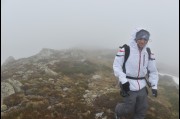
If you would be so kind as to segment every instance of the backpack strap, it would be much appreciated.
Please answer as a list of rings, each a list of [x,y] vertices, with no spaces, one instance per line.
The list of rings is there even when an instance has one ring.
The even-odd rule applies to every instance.
[[[149,47],[146,48],[146,49],[148,53],[148,56],[149,60],[155,60],[155,58],[152,58],[151,55],[152,54],[151,51]]]
[[[156,60],[151,57],[151,51],[149,47],[146,48],[146,49],[148,53],[148,59],[151,60]],[[149,74],[150,72],[148,68],[147,69],[147,78],[149,78]]]
[[[151,51],[149,47],[146,48],[146,49],[148,53],[148,58],[150,61],[151,57]]]
[[[126,44],[125,44],[119,48],[125,48],[125,54],[122,70],[123,68],[123,72],[126,73],[125,64],[129,56],[130,52],[130,47]]]

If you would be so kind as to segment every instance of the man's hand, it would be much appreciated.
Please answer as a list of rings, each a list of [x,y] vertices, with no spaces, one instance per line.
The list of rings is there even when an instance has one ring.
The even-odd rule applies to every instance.
[[[152,93],[154,97],[157,97],[157,89],[152,89]]]
[[[129,86],[130,86],[129,82],[125,82],[127,83],[122,84],[122,87],[125,92],[131,91],[130,90]]]

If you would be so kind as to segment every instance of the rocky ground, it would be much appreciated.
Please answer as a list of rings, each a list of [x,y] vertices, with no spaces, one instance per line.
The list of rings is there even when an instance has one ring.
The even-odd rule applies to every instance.
[[[59,51],[50,49],[44,49],[36,55],[26,58],[16,60],[11,57],[0,67],[2,68],[1,75],[1,118],[4,119],[114,119],[114,109],[116,104],[123,101],[123,99],[119,93],[119,88],[117,85],[117,81],[113,74],[112,67],[113,58],[116,52],[102,50],[94,51],[84,51],[75,49]],[[151,90],[149,90],[149,97],[148,95],[149,107],[146,119],[179,119],[179,90],[170,77],[160,75],[158,98],[151,97]],[[130,116],[126,118],[130,118]]]

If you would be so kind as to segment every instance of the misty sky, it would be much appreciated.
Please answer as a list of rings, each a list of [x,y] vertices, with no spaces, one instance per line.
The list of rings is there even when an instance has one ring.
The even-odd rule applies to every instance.
[[[98,48],[105,48],[118,49],[119,46],[129,42],[131,32],[136,27],[143,27],[148,29],[151,35],[149,45],[155,54],[157,61],[169,64],[175,66],[179,66],[179,0],[1,0],[1,65],[8,56],[12,56],[16,59],[27,57],[37,54],[42,48],[63,49],[79,47]]]

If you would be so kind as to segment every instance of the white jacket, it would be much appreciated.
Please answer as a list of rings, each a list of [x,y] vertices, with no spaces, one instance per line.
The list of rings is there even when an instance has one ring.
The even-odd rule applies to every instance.
[[[147,73],[147,67],[150,72],[149,77],[149,81],[153,87],[151,88],[156,89],[157,89],[158,79],[159,81],[158,72],[156,66],[155,60],[149,60],[148,55],[148,53],[146,49],[147,46],[145,46],[141,52],[139,50],[137,44],[134,39],[137,32],[144,28],[136,28],[131,37],[131,40],[129,45],[130,47],[130,53],[125,65],[126,73],[126,75],[123,71],[122,68],[124,60],[125,50],[124,48],[120,49],[115,57],[113,65],[113,68],[115,76],[118,77],[119,81],[123,84],[129,81],[130,85],[130,90],[133,91],[137,91],[145,87],[146,86],[146,82],[145,79],[136,79],[138,80],[130,79],[126,78],[126,76],[137,77],[145,77],[145,76]],[[151,54],[151,58],[154,58],[154,54],[152,52]]]

